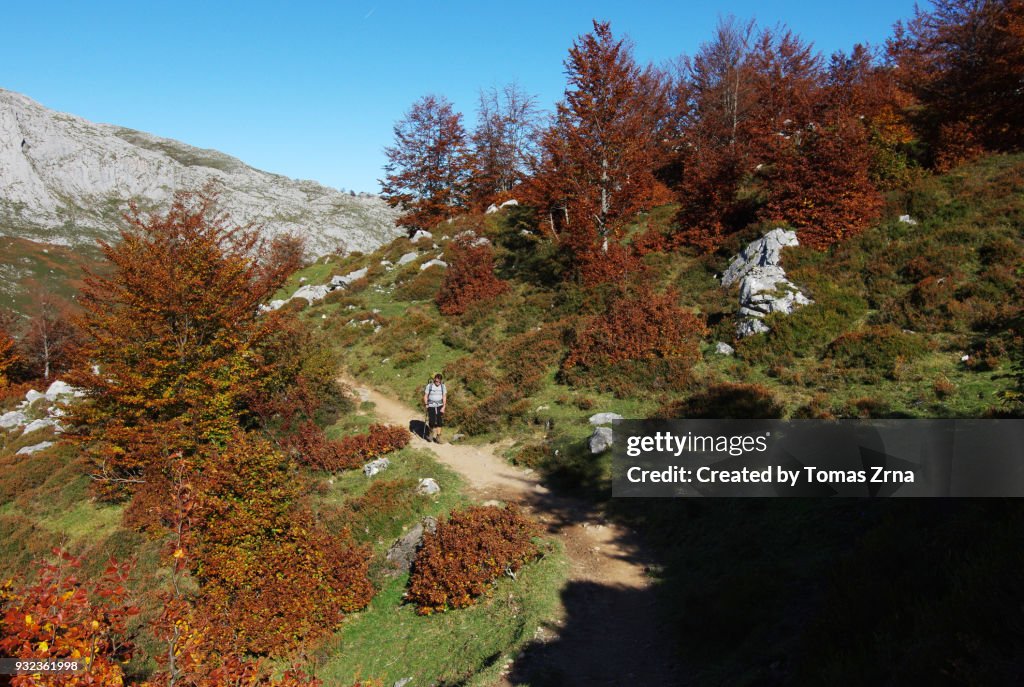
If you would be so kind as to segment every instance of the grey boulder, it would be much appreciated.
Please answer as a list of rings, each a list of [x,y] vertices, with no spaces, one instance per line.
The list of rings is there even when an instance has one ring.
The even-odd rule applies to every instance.
[[[380,458],[367,463],[363,468],[363,472],[366,477],[371,477],[385,470],[391,465],[387,458]]]
[[[612,429],[607,427],[597,427],[589,440],[589,447],[591,454],[598,454],[603,452],[612,446],[614,438]]]

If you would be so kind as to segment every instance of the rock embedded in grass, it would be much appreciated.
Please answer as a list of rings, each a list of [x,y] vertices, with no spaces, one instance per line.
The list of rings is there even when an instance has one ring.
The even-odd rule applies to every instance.
[[[597,427],[589,440],[589,447],[591,454],[598,454],[603,452],[612,446],[614,439],[613,430],[607,427]]]

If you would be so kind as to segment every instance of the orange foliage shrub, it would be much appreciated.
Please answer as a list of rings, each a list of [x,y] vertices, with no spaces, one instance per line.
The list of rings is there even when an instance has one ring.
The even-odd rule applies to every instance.
[[[525,563],[537,556],[538,550],[532,539],[540,533],[540,527],[524,517],[515,506],[510,505],[502,509],[494,506],[472,507],[460,512],[452,513],[447,522],[438,524],[435,534],[427,533],[413,565],[407,599],[418,605],[417,612],[422,615],[470,606],[477,597],[487,592],[491,583],[503,574],[514,573]]]
[[[663,294],[656,294],[647,289],[641,289],[634,294],[621,296],[611,301],[605,313],[594,318],[579,332],[562,367],[567,370],[577,366],[593,368],[629,360],[680,359],[695,361],[699,355],[698,346],[700,339],[706,332],[705,324],[700,317],[678,306],[676,293],[670,290]]]
[[[359,467],[369,461],[381,456],[403,448],[410,442],[410,433],[404,428],[393,425],[372,424],[367,433],[345,437],[337,442],[336,469],[349,469]]]
[[[328,439],[321,428],[311,422],[304,422],[299,427],[298,431],[284,440],[285,446],[294,453],[300,462],[316,469],[330,472],[361,467],[365,463],[378,457],[400,449],[407,445],[410,439],[409,431],[397,426],[376,424],[371,426],[367,433],[349,436],[337,441]]]
[[[281,654],[332,630],[344,614],[366,606],[374,592],[367,576],[371,552],[342,538],[333,537],[315,522],[313,515],[300,499],[302,488],[286,461],[268,442],[238,433],[222,452],[203,466],[195,510],[190,517],[195,535],[193,573],[202,590],[196,611],[209,620],[218,645],[229,649],[228,653]]]
[[[461,315],[471,306],[495,298],[508,290],[508,284],[494,275],[494,255],[490,244],[474,245],[475,237],[465,236],[452,241],[449,245],[446,255],[449,266],[435,300],[440,310],[445,315]]]
[[[21,675],[10,678],[9,684],[15,687],[43,685],[107,685],[124,684],[122,664],[130,660],[135,648],[127,638],[127,620],[139,611],[127,603],[126,582],[131,566],[110,561],[102,577],[94,582],[79,580],[75,573],[82,561],[65,551],[54,549],[56,561],[40,563],[38,580],[34,583],[15,590],[12,579],[0,587],[0,655],[16,658],[55,661],[76,661],[83,666],[88,665],[90,671],[39,677]]]

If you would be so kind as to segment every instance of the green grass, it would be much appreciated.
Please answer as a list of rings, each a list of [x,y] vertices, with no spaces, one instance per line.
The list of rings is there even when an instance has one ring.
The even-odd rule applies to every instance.
[[[326,656],[316,673],[327,685],[348,685],[359,677],[382,678],[386,685],[411,676],[413,685],[489,685],[495,682],[505,662],[513,657],[518,649],[534,638],[535,631],[550,619],[558,607],[560,585],[566,574],[567,562],[561,549],[554,543],[545,540],[543,558],[524,567],[514,580],[506,578],[499,581],[489,596],[470,608],[427,616],[417,616],[414,607],[402,602],[407,576],[390,579],[366,611],[348,618],[342,630],[322,651]]]

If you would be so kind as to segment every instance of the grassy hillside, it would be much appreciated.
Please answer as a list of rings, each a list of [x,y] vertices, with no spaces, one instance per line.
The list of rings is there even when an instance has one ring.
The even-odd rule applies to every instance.
[[[923,177],[909,191],[891,196],[885,221],[857,238],[825,253],[805,248],[787,249],[783,260],[789,276],[815,302],[790,316],[770,316],[771,332],[735,341],[736,292],[722,289],[716,279],[738,249],[770,227],[753,227],[715,255],[703,256],[687,250],[645,257],[655,289],[675,288],[682,306],[705,314],[711,331],[702,344],[703,357],[684,379],[666,372],[657,361],[599,371],[568,374],[559,369],[576,331],[603,307],[604,291],[588,292],[571,283],[558,283],[559,259],[548,241],[524,230],[529,224],[528,210],[515,207],[498,214],[441,225],[431,242],[399,239],[372,254],[324,259],[296,274],[279,295],[286,296],[303,283],[324,283],[330,276],[368,268],[367,277],[303,311],[330,333],[352,372],[413,402],[432,373],[443,370],[450,380],[452,419],[464,433],[482,438],[513,436],[524,459],[561,472],[589,427],[585,418],[594,411],[610,411],[641,418],[661,409],[674,415],[745,413],[752,403],[782,417],[976,417],[1003,410],[1001,396],[1015,384],[1008,373],[1019,348],[1013,323],[1021,316],[1017,291],[1024,246],[1021,229],[1024,212],[1024,156],[994,156],[940,177]],[[425,262],[442,256],[453,235],[470,228],[490,238],[496,247],[499,274],[512,286],[507,294],[460,317],[443,317],[432,302],[445,273],[439,266],[420,270]],[[637,219],[636,229],[666,229],[673,209],[665,206]],[[531,382],[525,394],[514,381],[527,369],[540,369],[540,383]],[[717,340],[736,345],[735,357],[715,354]],[[398,258],[411,252],[416,259],[399,267]],[[908,213],[916,224],[899,220]]]
[[[702,358],[685,378],[674,377],[658,362],[569,375],[560,367],[578,330],[603,307],[604,294],[557,281],[560,260],[549,243],[528,232],[528,210],[518,208],[443,225],[418,245],[402,238],[372,254],[325,259],[295,275],[282,293],[365,267],[368,277],[302,311],[328,332],[354,374],[415,404],[429,375],[442,370],[449,380],[452,421],[470,442],[511,436],[510,458],[543,471],[550,483],[588,493],[618,517],[645,531],[665,561],[656,574],[696,684],[900,684],[927,675],[936,684],[997,684],[1022,673],[1014,648],[1024,640],[1013,612],[1024,599],[1013,582],[1022,560],[1016,541],[1024,530],[1024,511],[1016,502],[712,501],[608,501],[608,455],[591,456],[586,447],[590,413],[613,410],[624,415],[830,417],[972,417],[1019,412],[1002,400],[1016,383],[1012,371],[1021,358],[1019,289],[1024,252],[1024,156],[993,156],[938,177],[922,177],[906,192],[891,195],[884,220],[868,232],[827,252],[787,248],[783,262],[789,276],[815,302],[789,317],[769,317],[772,332],[735,341],[736,292],[721,289],[716,278],[739,248],[771,227],[753,227],[714,256],[682,251],[645,257],[657,289],[675,288],[682,306],[706,314],[710,332],[702,344]],[[460,317],[442,317],[433,301],[445,272],[420,266],[443,255],[450,238],[469,227],[494,242],[499,274],[511,284],[509,293]],[[665,206],[637,219],[635,230],[666,228],[674,210]],[[717,340],[736,345],[734,357],[714,353]],[[540,371],[519,394],[523,369]],[[411,252],[416,259],[399,267],[398,258]]]
[[[98,248],[69,247],[32,241],[27,239],[0,235],[0,293],[0,307],[22,313],[29,311],[34,292],[44,290],[68,302],[72,300],[84,275],[82,265],[95,265],[100,256]]]

